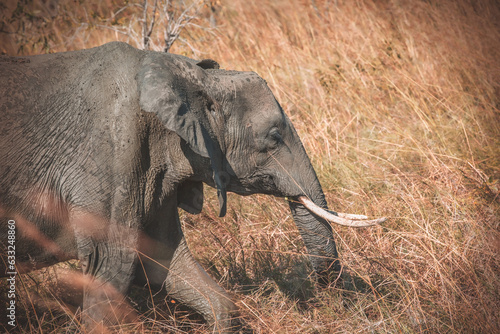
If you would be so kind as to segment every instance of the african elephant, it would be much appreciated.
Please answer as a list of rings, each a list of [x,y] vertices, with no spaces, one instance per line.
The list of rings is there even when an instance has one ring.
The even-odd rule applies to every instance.
[[[369,225],[383,221],[353,221],[367,217],[347,215],[343,219],[333,212],[329,212],[322,189],[298,135],[264,80],[255,73],[223,70],[212,60],[196,61],[179,55],[139,50],[119,41],[86,50],[18,58],[2,57],[0,63],[0,241],[7,248],[7,221],[16,223],[16,265],[19,273],[73,258],[81,260],[84,276],[88,278],[84,291],[83,307],[86,323],[89,327],[117,322],[116,310],[132,283],[148,281],[151,286],[165,287],[171,296],[197,311],[218,331],[230,331],[232,318],[236,308],[226,292],[213,281],[191,255],[179,223],[178,206],[193,214],[201,212],[203,200],[203,183],[217,189],[221,216],[225,215],[227,191],[245,195],[259,193],[288,198],[291,212],[309,253],[313,267],[323,281],[340,269],[331,227],[325,218],[348,224]],[[5,256],[0,264],[0,273],[9,272]]]

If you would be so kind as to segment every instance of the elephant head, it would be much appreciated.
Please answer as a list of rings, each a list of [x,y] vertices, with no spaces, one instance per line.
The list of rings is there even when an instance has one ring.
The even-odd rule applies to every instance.
[[[289,206],[294,219],[307,248],[314,268],[324,283],[329,273],[338,273],[340,269],[336,247],[329,221],[350,226],[368,226],[382,222],[386,219],[367,220],[365,216],[344,214],[328,211],[324,193],[308,156],[295,129],[264,80],[254,72],[223,71],[215,61],[207,60],[198,63],[186,58],[166,58],[153,54],[143,64],[139,79],[141,106],[143,110],[155,113],[168,129],[176,132],[195,153],[205,158],[204,163],[195,167],[198,171],[193,178],[194,182],[203,182],[217,188],[220,205],[220,215],[224,216],[226,209],[226,191],[244,195],[260,193],[289,199]],[[202,209],[187,205],[189,212],[198,212]],[[197,189],[202,189],[200,184]]]

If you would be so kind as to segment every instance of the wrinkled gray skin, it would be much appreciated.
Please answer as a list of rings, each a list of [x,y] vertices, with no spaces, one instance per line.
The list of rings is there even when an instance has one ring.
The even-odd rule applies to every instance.
[[[19,271],[27,271],[72,258],[81,259],[85,277],[90,278],[84,293],[84,311],[89,327],[94,322],[112,323],[117,321],[108,306],[118,303],[133,282],[144,283],[147,276],[150,286],[164,287],[171,296],[196,310],[219,331],[229,331],[235,306],[226,292],[213,281],[191,255],[179,223],[178,206],[192,213],[200,213],[203,200],[203,183],[217,188],[222,216],[225,211],[227,190],[242,195],[260,193],[283,197],[309,196],[319,206],[326,208],[325,197],[309,159],[294,128],[263,79],[254,73],[220,70],[214,61],[198,62],[181,56],[138,50],[126,44],[115,42],[87,50],[21,58],[3,57],[0,63],[0,240],[6,247],[8,218],[16,221],[16,259]],[[339,270],[335,245],[330,225],[309,213],[301,204],[290,202],[291,212],[307,247],[314,268],[324,282]],[[0,273],[6,273],[6,257],[2,255]],[[117,294],[104,292],[103,286],[112,287]]]

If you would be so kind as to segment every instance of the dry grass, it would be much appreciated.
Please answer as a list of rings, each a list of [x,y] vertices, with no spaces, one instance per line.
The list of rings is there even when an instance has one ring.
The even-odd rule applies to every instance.
[[[321,1],[291,0],[250,2],[235,0],[216,4],[217,29],[191,29],[182,35],[196,50],[180,42],[171,51],[199,58],[215,58],[224,68],[255,71],[265,78],[298,130],[319,176],[331,207],[340,211],[391,217],[382,227],[363,229],[334,228],[344,271],[344,288],[316,289],[302,243],[284,202],[263,196],[244,198],[230,196],[228,216],[219,220],[212,192],[201,216],[183,215],[184,228],[191,248],[205,268],[230,291],[234,292],[245,321],[255,332],[276,333],[491,333],[500,332],[500,294],[499,233],[500,213],[500,6],[494,1]],[[83,48],[126,37],[91,25],[80,26],[48,18],[39,35],[53,33],[46,43],[34,43],[33,30],[22,41],[2,34],[4,51],[12,55],[18,52],[20,43],[24,43],[23,53]],[[170,301],[165,304],[160,298],[154,311],[145,311],[142,331],[146,333],[163,330],[205,332],[204,324]],[[35,312],[27,305],[26,331],[61,332],[75,325],[70,311],[58,315]],[[87,14],[92,10],[105,17],[114,2],[109,0],[102,5],[86,4]],[[210,11],[205,8],[198,23],[207,27]],[[83,17],[84,7],[68,10],[75,18]]]

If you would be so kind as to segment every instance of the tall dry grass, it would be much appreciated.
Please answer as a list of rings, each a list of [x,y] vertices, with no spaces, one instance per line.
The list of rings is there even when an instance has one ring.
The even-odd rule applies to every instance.
[[[198,23],[209,28],[209,16],[217,23],[217,28],[188,30],[182,36],[191,44],[175,43],[172,52],[195,57],[216,59],[224,68],[255,71],[265,78],[297,129],[313,162],[331,207],[340,211],[391,217],[383,226],[367,229],[334,228],[334,232],[344,270],[344,287],[315,288],[303,244],[283,201],[263,196],[244,198],[230,196],[228,216],[218,219],[212,192],[201,216],[183,215],[184,228],[192,251],[213,277],[234,294],[246,324],[258,333],[279,333],[491,333],[500,332],[500,274],[499,251],[500,195],[500,7],[496,1],[369,1],[330,1],[266,0],[255,2],[236,0],[215,2],[215,12],[205,8]],[[111,40],[127,40],[127,36],[89,24],[108,16],[116,1],[90,2],[76,8],[62,7],[77,20],[88,15],[87,25],[47,19],[43,27],[25,33],[24,40],[2,35],[2,46],[7,54],[15,55],[23,43],[22,53],[57,51],[95,46]],[[164,329],[203,332],[205,327],[196,317],[169,300],[165,309],[161,298],[155,308],[144,313],[144,332]],[[38,315],[35,319],[28,304],[29,321],[25,330],[56,332],[73,325],[67,322],[72,316]],[[41,44],[34,36],[53,36]]]

